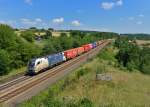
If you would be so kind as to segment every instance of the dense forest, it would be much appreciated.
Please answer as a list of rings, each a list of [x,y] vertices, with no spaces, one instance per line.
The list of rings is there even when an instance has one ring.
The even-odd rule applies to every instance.
[[[46,29],[38,29],[34,27],[31,28],[21,32],[19,35],[15,32],[20,30],[18,29],[14,29],[7,25],[2,25],[1,23],[0,28],[0,75],[5,75],[12,71],[11,70],[15,69],[20,68],[27,65],[27,62],[32,58],[40,57],[45,55],[52,54],[58,52],[60,52],[64,50],[77,47],[82,45],[88,43],[99,40],[104,39],[117,37],[118,35],[115,33],[97,32],[79,31],[75,31],[71,30],[70,32],[70,36],[69,37],[64,33],[62,32],[60,36],[61,37],[52,37],[51,31],[53,31],[53,29],[52,28]],[[36,40],[35,32],[42,32],[40,31],[45,32],[45,35],[41,37],[41,40]]]

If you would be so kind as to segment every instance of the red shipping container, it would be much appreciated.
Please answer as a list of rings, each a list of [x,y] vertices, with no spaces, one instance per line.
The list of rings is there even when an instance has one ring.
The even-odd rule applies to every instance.
[[[76,48],[76,49],[78,53],[79,56],[81,54],[84,53],[84,48],[83,47],[80,47]]]
[[[71,59],[75,58],[78,54],[77,50],[75,49],[69,49],[71,50],[64,51],[64,56],[65,54],[66,59]]]
[[[87,52],[91,50],[92,48],[92,44],[88,44],[81,46],[83,47],[85,52]]]

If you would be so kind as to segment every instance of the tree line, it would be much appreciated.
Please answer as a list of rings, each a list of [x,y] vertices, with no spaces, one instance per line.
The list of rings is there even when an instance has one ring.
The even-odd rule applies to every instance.
[[[142,34],[122,34],[119,36],[123,36],[127,37],[132,40],[138,39],[139,40],[150,40],[150,34],[144,34],[140,33]]]

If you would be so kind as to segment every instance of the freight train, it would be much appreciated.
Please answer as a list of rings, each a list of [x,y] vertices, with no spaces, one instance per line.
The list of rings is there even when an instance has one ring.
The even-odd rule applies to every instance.
[[[27,74],[31,75],[35,75],[39,73],[55,66],[61,63],[74,58],[93,49],[102,44],[103,42],[104,44],[104,39],[103,41],[99,41],[84,45],[80,47],[64,51],[65,52],[55,53],[57,54],[47,55],[49,56],[39,58],[31,59],[28,64]]]

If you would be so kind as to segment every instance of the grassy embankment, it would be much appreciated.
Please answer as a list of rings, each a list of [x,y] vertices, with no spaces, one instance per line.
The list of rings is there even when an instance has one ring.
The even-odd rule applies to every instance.
[[[26,67],[22,67],[22,68],[12,70],[11,72],[6,75],[2,76],[0,76],[0,82],[3,82],[5,79],[12,78],[12,77],[17,75],[26,71]]]
[[[119,67],[115,58],[115,54],[117,50],[110,46],[95,58],[91,60],[66,77],[56,83],[46,90],[42,92],[38,95],[20,105],[22,107],[138,107],[149,107],[150,105],[150,86],[149,82],[150,80],[150,76],[141,74],[140,72],[136,71],[131,73],[123,67]],[[96,81],[95,78],[96,72],[100,73],[104,73],[108,74],[112,76],[112,80],[110,81]]]

